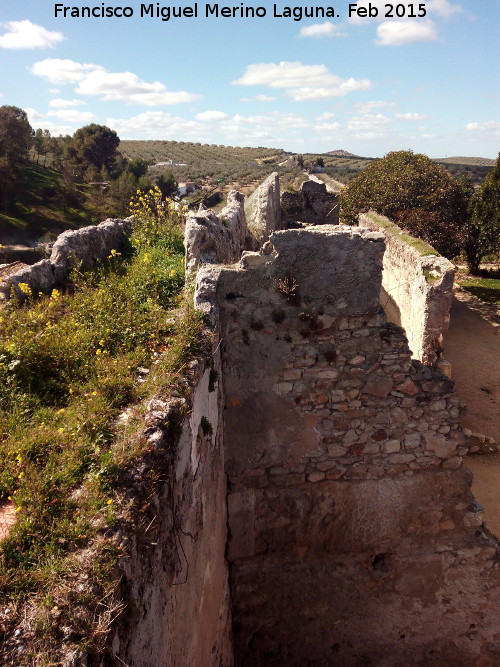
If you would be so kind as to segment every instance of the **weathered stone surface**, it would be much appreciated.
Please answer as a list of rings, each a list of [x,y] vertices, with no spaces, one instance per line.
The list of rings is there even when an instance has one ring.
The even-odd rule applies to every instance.
[[[21,283],[27,284],[35,295],[39,292],[49,293],[56,284],[56,280],[53,266],[49,260],[42,260],[31,266],[26,266],[8,276],[0,284],[0,297],[8,301],[14,294],[21,302],[26,296],[18,286]]]
[[[271,233],[282,228],[281,215],[279,177],[277,171],[268,176],[248,198],[245,203],[245,211],[247,220],[249,235],[247,245],[250,249],[257,250],[267,241]]]
[[[225,420],[226,471],[230,482],[228,525],[235,545],[230,570],[237,664],[247,666],[375,664],[385,667],[428,663],[430,653],[444,664],[495,664],[489,661],[497,641],[496,609],[500,603],[500,588],[495,563],[496,546],[482,530],[480,512],[473,506],[469,478],[459,456],[466,449],[459,427],[460,407],[451,382],[437,370],[412,360],[401,328],[387,324],[377,307],[383,242],[359,229],[342,230],[324,227],[276,232],[271,239],[276,251],[267,262],[246,269],[236,265],[202,277],[209,312],[218,314],[224,388],[227,393]],[[482,617],[477,644],[469,640],[470,618]]]
[[[97,225],[86,227],[76,230],[67,231],[61,234],[54,244],[50,257],[50,261],[53,267],[55,279],[59,283],[64,281],[71,270],[76,267],[82,270],[90,269],[98,262],[107,259],[112,249],[119,251],[123,248],[126,239],[132,228],[132,220],[109,219]]]
[[[324,225],[303,230],[292,230],[275,232],[270,238],[278,254],[273,267],[277,279],[294,281],[297,286],[297,293],[304,303],[311,301],[322,301],[334,304],[345,314],[364,313],[378,307],[381,278],[381,266],[384,249],[383,240],[365,239],[366,230]],[[364,254],[363,260],[352,261],[361,250]],[[303,320],[308,326],[312,321]]]
[[[360,214],[360,225],[384,232],[386,239],[386,247],[382,285],[381,301],[390,321],[402,326],[405,330],[413,357],[420,360],[426,364],[435,365],[440,361],[442,350],[442,336],[448,328],[453,289],[454,267],[447,259],[437,256],[422,256],[418,248],[412,246],[390,230],[380,225],[372,214]]]
[[[312,180],[306,180],[302,184],[299,192],[294,192],[284,191],[281,196],[282,222],[284,228],[291,228],[293,223],[300,222],[310,224],[320,224],[337,225],[339,221],[339,216],[338,195],[328,192],[325,184],[318,183]]]
[[[239,192],[232,191],[228,195],[227,205],[218,216],[212,211],[201,206],[197,213],[190,213],[186,221],[184,242],[186,274],[188,278],[194,277],[201,264],[222,264],[233,263],[239,260],[244,247],[246,234],[246,221],[243,202],[245,197]]]

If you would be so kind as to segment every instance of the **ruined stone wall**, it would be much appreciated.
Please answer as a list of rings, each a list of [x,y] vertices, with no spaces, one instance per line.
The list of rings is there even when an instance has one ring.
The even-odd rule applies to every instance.
[[[378,214],[369,213],[360,215],[359,225],[384,233],[386,237],[386,251],[384,256],[381,300],[390,320],[404,328],[413,357],[427,364],[434,365],[441,360],[443,335],[448,328],[453,291],[454,269],[453,265],[443,257],[427,254],[432,253],[432,249],[422,242],[403,234],[399,228]]]
[[[282,222],[283,228],[288,228],[293,226],[296,222],[300,222],[310,224],[338,224],[339,220],[339,215],[338,196],[327,191],[327,186],[323,183],[318,183],[309,179],[302,184],[299,192],[294,192],[284,191],[281,196]]]
[[[383,235],[358,228],[318,227],[277,233],[270,237],[278,254],[245,254],[240,268],[208,267],[199,274],[197,302],[213,321],[220,314],[222,367],[226,402],[224,434],[228,480],[229,561],[233,611],[236,665],[251,667],[353,665],[498,664],[500,635],[496,619],[500,598],[497,544],[482,530],[481,513],[470,492],[470,477],[460,458],[467,451],[459,426],[460,404],[449,380],[437,370],[412,361],[402,329],[387,323],[379,305],[383,248]]]
[[[63,283],[74,266],[86,271],[91,268],[99,261],[105,260],[113,249],[121,251],[131,230],[132,224],[131,220],[109,219],[97,225],[85,227],[77,230],[66,231],[59,235],[54,245],[49,259],[40,261],[11,275],[0,283],[0,298],[9,299],[13,291],[19,298],[23,298],[23,292],[16,287],[21,283],[27,284],[35,293],[39,291],[50,292],[52,288]]]
[[[274,172],[267,177],[247,199],[245,203],[245,210],[249,234],[248,235],[246,247],[257,250],[266,242],[270,234],[274,231],[282,228],[280,198],[280,188],[278,172]]]
[[[185,265],[187,278],[193,278],[201,264],[233,263],[238,261],[245,246],[247,228],[244,207],[244,195],[236,191],[230,191],[227,198],[227,206],[217,215],[212,211],[201,206],[198,212],[189,214],[186,222],[184,243],[185,249]]]
[[[231,637],[231,615],[225,550],[227,538],[226,517],[226,485],[221,427],[221,386],[214,368],[210,369],[200,361],[192,363],[187,374],[195,376],[192,400],[187,414],[172,442],[172,429],[177,430],[179,410],[185,409],[185,399],[152,400],[147,411],[145,435],[153,448],[165,446],[172,451],[171,463],[159,477],[155,493],[148,498],[146,514],[135,522],[127,547],[127,558],[122,560],[122,584],[127,593],[129,611],[126,621],[116,631],[112,647],[115,659],[106,664],[151,667],[155,665],[201,665],[208,667],[230,667],[233,663]],[[140,490],[141,469],[129,486]]]

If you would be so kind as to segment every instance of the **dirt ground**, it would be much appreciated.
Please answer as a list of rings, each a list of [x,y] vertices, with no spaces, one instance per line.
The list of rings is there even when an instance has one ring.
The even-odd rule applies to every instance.
[[[485,304],[465,291],[457,290],[452,306],[450,327],[444,339],[444,357],[452,363],[452,378],[455,382],[456,388],[463,402],[467,407],[467,413],[461,424],[474,432],[479,432],[494,438],[500,444],[500,313],[498,308],[489,304]],[[469,455],[464,463],[473,471],[474,478],[472,490],[477,499],[486,509],[484,517],[485,525],[496,535],[500,537],[500,453],[488,455]]]

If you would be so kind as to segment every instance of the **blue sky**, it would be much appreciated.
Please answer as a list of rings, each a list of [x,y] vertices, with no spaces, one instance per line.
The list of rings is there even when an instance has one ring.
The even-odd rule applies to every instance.
[[[460,155],[496,158],[500,147],[499,85],[500,57],[500,2],[496,0],[428,0],[422,3],[392,3],[404,17],[385,16],[391,5],[387,0],[359,1],[332,0],[332,4],[275,4],[260,2],[197,3],[198,18],[184,16],[167,21],[140,15],[141,2],[134,0],[78,0],[88,7],[132,8],[132,18],[55,16],[54,0],[0,0],[0,104],[12,104],[27,109],[32,127],[49,129],[52,134],[72,134],[77,128],[94,121],[114,128],[122,139],[169,139],[231,145],[277,147],[296,152],[324,152],[341,148],[363,156],[381,156],[391,150],[410,149],[436,157]],[[287,18],[285,7],[309,9],[323,8],[326,16]],[[206,6],[236,7],[236,17],[206,17]],[[349,16],[349,4],[360,10],[370,5],[379,11],[377,17]],[[240,10],[262,7],[267,15],[259,18],[240,17]],[[194,1],[174,4],[153,3],[153,7],[194,9]],[[327,16],[329,7],[334,7],[334,17]],[[426,13],[418,19],[407,14]]]

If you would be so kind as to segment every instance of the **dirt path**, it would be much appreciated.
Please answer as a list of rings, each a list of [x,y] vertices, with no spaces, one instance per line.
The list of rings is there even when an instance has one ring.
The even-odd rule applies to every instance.
[[[456,294],[452,306],[450,327],[444,339],[444,355],[452,364],[452,376],[459,394],[467,407],[467,413],[461,424],[475,432],[480,432],[493,438],[500,444],[500,317],[498,308],[482,302],[466,292],[459,290]],[[466,464],[474,473],[473,492],[477,499],[486,507],[485,515],[485,523],[492,532],[500,537],[500,454],[467,457]]]

